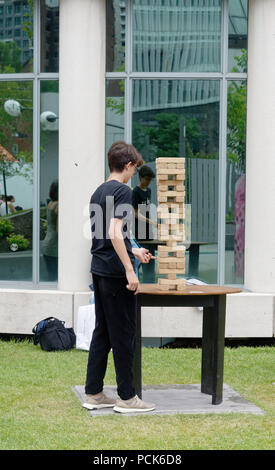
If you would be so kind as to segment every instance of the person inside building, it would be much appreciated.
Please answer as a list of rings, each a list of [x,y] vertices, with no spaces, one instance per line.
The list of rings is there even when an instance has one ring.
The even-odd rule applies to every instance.
[[[96,322],[90,346],[87,369],[85,388],[85,401],[82,406],[88,409],[111,407],[116,411],[121,413],[150,411],[156,408],[154,404],[144,402],[136,394],[133,381],[133,367],[136,333],[136,294],[140,285],[134,267],[135,256],[143,263],[149,263],[152,256],[146,248],[132,248],[130,240],[130,221],[133,211],[132,204],[132,193],[130,187],[126,184],[143,161],[135,147],[122,141],[118,141],[111,146],[108,153],[108,162],[110,170],[110,177],[96,189],[90,200],[90,211],[92,235],[92,245],[91,250],[92,256],[91,269],[94,289]],[[112,347],[116,376],[118,397],[115,401],[104,394],[103,388],[108,356]]]
[[[41,249],[47,269],[48,277],[48,281],[52,282],[57,281],[58,275],[58,181],[53,181],[50,187],[49,194],[50,200],[47,207],[47,230],[46,235],[44,239],[41,243]]]
[[[149,186],[151,182],[155,177],[154,171],[148,165],[143,165],[138,171],[140,183],[133,189],[132,196],[132,203],[135,213],[135,239],[140,243],[146,242],[145,246],[148,248],[150,253],[154,256],[155,245],[148,243],[154,239],[153,231],[153,227],[157,227],[157,223],[150,218],[151,190]],[[143,283],[155,283],[155,264],[153,260],[151,263],[142,265]]]
[[[1,197],[2,203],[0,206],[0,215],[3,216],[4,216],[10,214],[16,213],[16,209],[14,206],[15,199],[13,195],[10,195],[6,197],[3,194]],[[7,210],[8,210],[8,214],[7,214]],[[7,205],[6,203],[7,200]]]

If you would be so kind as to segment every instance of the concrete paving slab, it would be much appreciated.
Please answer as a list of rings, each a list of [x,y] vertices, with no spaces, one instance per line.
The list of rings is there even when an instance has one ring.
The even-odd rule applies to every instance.
[[[150,415],[199,414],[203,414],[240,413],[264,414],[264,412],[258,407],[244,398],[225,383],[223,387],[223,402],[218,405],[212,405],[212,396],[200,392],[201,384],[192,384],[184,385],[176,384],[174,385],[143,386],[142,393],[142,400],[156,404],[156,409],[150,412],[142,413],[142,414]],[[91,416],[120,415],[111,408],[105,408],[98,410],[86,410]],[[81,403],[85,403],[85,395],[84,386],[78,385],[72,388]],[[109,397],[117,398],[117,390],[116,386],[105,386],[104,390]],[[141,413],[128,413],[124,416],[133,416],[140,415]]]

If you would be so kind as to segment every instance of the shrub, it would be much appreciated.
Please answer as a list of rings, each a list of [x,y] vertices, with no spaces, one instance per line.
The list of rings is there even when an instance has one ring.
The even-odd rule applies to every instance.
[[[10,249],[12,249],[12,251],[23,250],[27,249],[30,243],[23,235],[17,234],[11,234],[7,239]]]
[[[8,235],[9,234],[13,231],[13,225],[9,220],[3,219],[5,220],[0,220],[0,238],[1,238]]]

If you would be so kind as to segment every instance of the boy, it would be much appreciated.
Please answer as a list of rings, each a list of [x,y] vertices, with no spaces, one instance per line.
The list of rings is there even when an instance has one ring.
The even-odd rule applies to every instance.
[[[114,143],[108,151],[108,162],[110,170],[110,175],[106,182],[100,185],[91,197],[92,249],[91,247],[92,258],[91,271],[93,275],[95,302],[96,322],[89,353],[85,390],[86,396],[84,407],[90,409],[108,407],[113,407],[115,411],[122,413],[152,411],[156,405],[146,403],[139,399],[135,392],[133,384],[133,363],[135,347],[136,325],[136,294],[140,285],[134,269],[135,255],[142,262],[148,263],[152,257],[148,250],[144,248],[132,248],[128,233],[123,225],[126,211],[128,218],[131,205],[131,190],[126,184],[132,176],[136,168],[142,164],[142,157],[132,145],[120,141]],[[103,382],[107,365],[108,354],[111,348],[113,352],[116,375],[118,397],[116,401],[106,396],[103,391]]]
[[[154,243],[147,243],[151,240],[153,240],[153,226],[157,227],[157,223],[150,219],[151,191],[149,187],[151,180],[155,178],[155,174],[149,166],[143,165],[138,172],[140,183],[133,189],[132,196],[132,203],[135,213],[135,237],[138,242],[146,241],[146,246],[151,254],[154,255],[155,245]],[[142,264],[143,279],[143,283],[155,283],[155,264],[153,260],[150,264]]]

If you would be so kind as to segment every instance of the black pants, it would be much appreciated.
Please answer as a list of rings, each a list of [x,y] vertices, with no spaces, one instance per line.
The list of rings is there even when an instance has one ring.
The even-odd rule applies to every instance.
[[[126,400],[132,398],[135,394],[135,390],[133,384],[133,365],[135,348],[136,330],[136,297],[133,292],[128,290],[126,286],[128,282],[126,277],[122,278],[112,278],[100,276],[93,274],[93,280],[95,300],[95,309],[96,321],[89,352],[85,390],[86,394],[96,394],[102,391],[104,378],[106,370],[109,350],[112,348],[116,374],[117,388],[117,392],[121,399]]]

